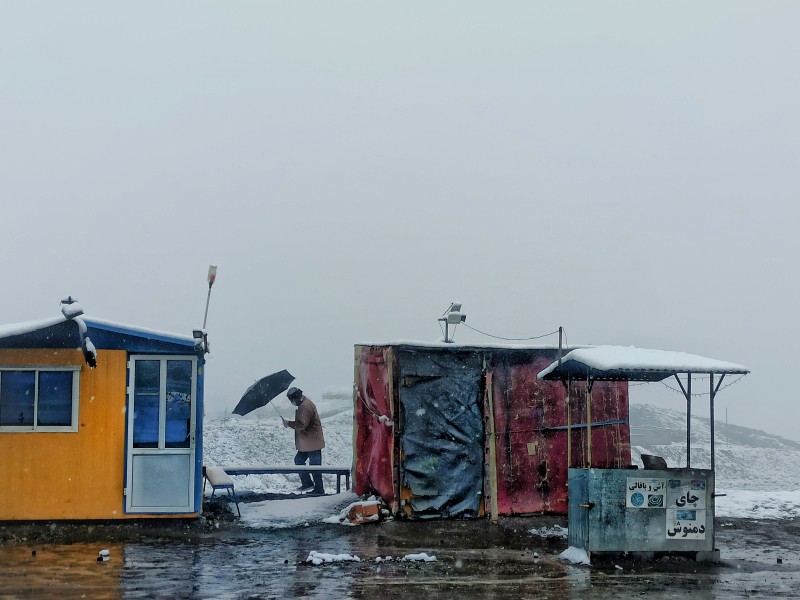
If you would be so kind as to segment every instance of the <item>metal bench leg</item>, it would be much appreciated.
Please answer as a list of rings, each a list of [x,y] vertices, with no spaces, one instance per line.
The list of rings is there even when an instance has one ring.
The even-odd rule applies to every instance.
[[[237,512],[240,519],[241,517],[241,513],[239,507],[238,499],[233,488],[226,488],[228,493],[229,498],[232,498],[235,503],[237,510]]]

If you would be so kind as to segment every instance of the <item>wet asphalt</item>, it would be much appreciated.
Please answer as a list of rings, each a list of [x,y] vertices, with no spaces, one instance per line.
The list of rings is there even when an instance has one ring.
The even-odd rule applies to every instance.
[[[500,524],[481,521],[388,522],[357,527],[323,524],[291,529],[271,530],[248,529],[231,520],[206,522],[201,528],[167,524],[159,528],[50,528],[51,535],[38,535],[36,529],[2,528],[0,535],[0,598],[167,598],[208,599],[363,598],[385,600],[431,596],[444,599],[487,598],[702,598],[800,598],[800,521],[719,520],[716,539],[723,558],[719,564],[699,563],[675,556],[644,560],[624,555],[594,562],[592,567],[566,565],[556,556],[567,546],[564,539],[543,539],[528,530],[565,521],[554,517],[503,520]],[[361,561],[314,565],[304,562],[312,550],[323,553],[357,555]],[[404,562],[396,559],[418,551],[437,556],[437,562]],[[109,561],[97,561],[99,550],[109,549]],[[377,562],[390,555],[394,560]]]

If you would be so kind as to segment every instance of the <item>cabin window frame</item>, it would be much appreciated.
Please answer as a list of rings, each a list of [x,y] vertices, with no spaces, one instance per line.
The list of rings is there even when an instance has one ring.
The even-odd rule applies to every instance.
[[[80,377],[81,367],[74,365],[0,365],[0,385],[4,372],[17,372],[21,371],[34,372],[34,382],[33,421],[31,425],[0,425],[0,433],[73,433],[78,431],[78,427],[80,396]],[[39,373],[68,372],[72,372],[71,409],[70,425],[38,425],[39,394]]]

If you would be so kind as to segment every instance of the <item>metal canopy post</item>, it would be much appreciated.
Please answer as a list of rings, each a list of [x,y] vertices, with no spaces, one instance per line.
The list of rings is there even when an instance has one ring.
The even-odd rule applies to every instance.
[[[567,469],[572,468],[571,453],[571,422],[570,387],[571,378],[567,378],[561,380],[566,390],[566,407],[567,441]]]
[[[716,386],[714,384],[714,374],[710,372],[710,422],[711,444],[711,470],[714,471],[715,467],[715,427],[714,404],[716,394],[719,390],[725,375],[726,374],[721,374],[720,378]]]
[[[588,468],[591,468],[592,464],[592,443],[591,432],[592,428],[591,413],[591,397],[594,380],[589,376],[587,376],[586,410],[587,452],[587,456]]]
[[[691,398],[692,376],[691,371],[687,375],[687,392],[686,396],[687,402],[687,468],[691,468],[690,456],[691,452]]]
[[[691,468],[690,465],[691,446],[690,442],[691,438],[691,395],[692,373],[688,371],[687,376],[687,385],[685,388],[677,373],[673,374],[680,387],[687,401],[687,468]]]

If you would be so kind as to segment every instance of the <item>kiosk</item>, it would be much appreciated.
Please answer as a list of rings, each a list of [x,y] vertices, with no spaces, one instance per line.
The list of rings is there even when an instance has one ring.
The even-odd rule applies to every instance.
[[[686,467],[668,468],[660,457],[643,456],[644,469],[593,469],[589,452],[586,468],[575,468],[570,464],[568,479],[568,512],[569,544],[588,553],[617,552],[664,552],[692,554],[696,560],[719,560],[714,538],[715,494],[714,465],[714,400],[726,376],[750,373],[744,366],[679,352],[642,349],[631,347],[601,346],[590,348],[573,350],[538,374],[539,379],[563,381],[569,391],[571,381],[584,381],[587,387],[586,422],[591,428],[591,392],[594,381],[622,380],[654,383],[674,376],[687,401]],[[711,469],[696,469],[691,467],[691,404],[693,379],[702,376],[710,380]]]

